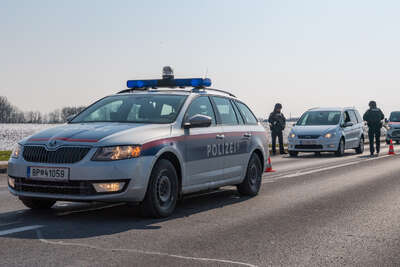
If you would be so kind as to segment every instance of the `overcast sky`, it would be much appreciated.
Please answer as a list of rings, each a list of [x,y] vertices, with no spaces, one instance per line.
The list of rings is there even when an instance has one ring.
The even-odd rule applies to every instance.
[[[104,1],[0,0],[0,93],[23,110],[39,110],[45,112],[67,105],[87,105],[99,98],[125,88],[126,79],[160,78],[162,66],[170,65],[174,68],[176,77],[192,77],[208,75],[213,81],[213,87],[229,90],[248,103],[258,116],[263,117],[270,112],[275,102],[282,102],[286,117],[299,115],[308,108],[319,106],[355,106],[364,112],[370,99],[376,100],[386,114],[395,109],[400,110],[400,1],[337,0],[333,1],[309,0],[211,1]]]

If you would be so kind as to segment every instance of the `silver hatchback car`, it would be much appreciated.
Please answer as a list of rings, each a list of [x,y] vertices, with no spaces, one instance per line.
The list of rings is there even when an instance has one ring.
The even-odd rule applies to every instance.
[[[8,173],[9,177],[9,190],[15,195],[28,207],[34,209],[42,209],[51,208],[57,200],[75,201],[138,202],[144,214],[153,217],[165,217],[172,213],[180,196],[194,192],[213,189],[228,185],[236,185],[241,195],[256,196],[260,189],[263,170],[268,157],[268,145],[265,129],[260,124],[248,106],[231,94],[220,90],[204,88],[212,83],[209,79],[176,79],[166,77],[159,80],[138,80],[128,81],[128,89],[99,100],[77,115],[66,124],[40,132],[19,142],[9,161]]]
[[[304,113],[290,131],[288,139],[289,146],[288,151],[291,156],[297,156],[299,152],[313,152],[317,153],[324,152],[333,152],[338,156],[342,156],[346,149],[353,149],[360,154],[364,152],[365,129],[363,121],[358,111],[353,108],[314,108]]]

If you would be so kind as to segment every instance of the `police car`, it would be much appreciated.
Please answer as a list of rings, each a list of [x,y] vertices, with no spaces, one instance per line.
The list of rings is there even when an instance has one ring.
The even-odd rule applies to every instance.
[[[28,207],[34,209],[47,209],[52,207],[57,200],[74,201],[87,201],[139,203],[144,215],[152,217],[166,217],[174,211],[178,199],[185,194],[218,188],[222,186],[235,185],[241,195],[254,196],[259,192],[264,165],[269,156],[266,132],[247,105],[228,92],[209,88],[212,80],[203,78],[185,79],[174,79],[172,69],[167,67],[161,80],[128,80],[126,89],[116,94],[102,98],[69,120],[67,124],[42,131],[19,142],[10,158],[8,168],[8,183],[10,192],[18,197]]]

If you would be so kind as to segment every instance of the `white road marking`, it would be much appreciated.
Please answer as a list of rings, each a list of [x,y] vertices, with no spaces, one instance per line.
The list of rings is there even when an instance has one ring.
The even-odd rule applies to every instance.
[[[274,182],[274,181],[282,179],[297,177],[320,172],[333,169],[349,166],[358,164],[363,162],[375,160],[385,158],[390,156],[391,155],[387,155],[378,157],[374,158],[370,158],[365,160],[359,160],[340,164],[327,167],[320,168],[302,172],[300,171],[293,173],[280,176],[276,176],[271,179],[268,179],[262,182],[263,184],[268,183]]]
[[[109,208],[114,207],[125,205],[125,203],[118,203],[114,204],[98,207],[91,208],[79,210],[75,210],[62,212],[55,214],[58,216],[64,216],[76,213],[80,213],[84,212],[100,210]]]
[[[40,241],[44,243],[53,245],[70,246],[82,247],[94,249],[104,251],[109,251],[116,252],[114,251],[136,253],[157,256],[163,256],[181,259],[188,260],[201,261],[221,263],[231,264],[243,266],[254,267],[258,267],[252,264],[241,262],[221,259],[203,258],[192,257],[165,253],[164,252],[148,251],[135,249],[113,248],[108,249],[92,245],[80,243],[71,243],[60,241],[51,241],[44,238],[40,230],[36,230],[37,236]]]
[[[20,227],[6,230],[0,231],[0,236],[8,235],[11,234],[21,232],[33,230],[38,229],[44,226],[40,225],[32,225],[30,226]]]

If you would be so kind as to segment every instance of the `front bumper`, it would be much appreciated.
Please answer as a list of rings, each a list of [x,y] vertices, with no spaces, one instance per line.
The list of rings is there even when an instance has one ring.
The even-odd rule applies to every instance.
[[[22,158],[10,160],[8,166],[8,175],[14,179],[16,183],[15,189],[9,186],[10,192],[17,196],[47,198],[59,200],[80,201],[128,202],[139,202],[143,200],[147,189],[147,184],[150,174],[152,157],[141,157],[132,159],[104,162],[91,161],[89,156],[85,158],[89,158],[73,164],[58,164],[27,162]],[[42,167],[64,167],[70,169],[70,176],[68,181],[40,180],[27,177],[27,170],[29,166]],[[116,182],[121,181],[125,182],[125,185],[121,191],[110,193],[96,193],[91,183],[98,182]]]
[[[334,152],[338,150],[339,143],[339,139],[326,139],[324,138],[304,140],[306,139],[293,139],[289,138],[288,143],[288,150],[290,151],[301,152]]]
[[[386,136],[386,140],[389,141],[391,138],[394,141],[400,141],[400,128],[392,128],[394,129],[389,129],[387,132]]]

